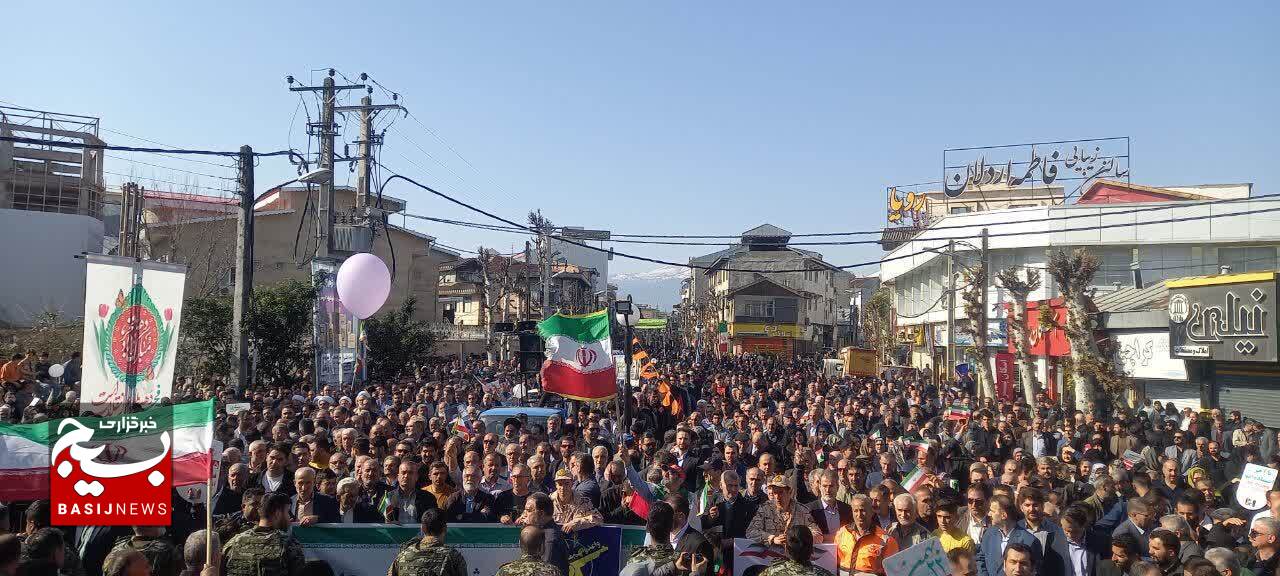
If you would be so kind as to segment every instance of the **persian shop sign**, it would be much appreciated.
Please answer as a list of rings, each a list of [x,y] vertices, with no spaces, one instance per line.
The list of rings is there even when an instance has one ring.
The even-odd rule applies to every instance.
[[[1248,362],[1276,362],[1279,358],[1275,339],[1277,327],[1275,304],[1276,290],[1276,276],[1274,272],[1265,272],[1176,280],[1169,281],[1170,354],[1172,358],[1221,360]]]
[[[955,198],[970,190],[982,190],[984,186],[996,186],[1013,188],[1038,185],[1049,186],[1055,183],[1077,182],[1076,191],[1095,178],[1127,178],[1129,171],[1129,142],[1127,137],[1035,143],[1020,145],[1008,145],[974,148],[946,149],[943,154],[944,192],[947,198]],[[989,160],[987,153],[991,153],[1004,160]],[[1072,189],[1067,196],[1074,194]]]
[[[729,329],[731,336],[759,336],[778,337],[795,339],[801,337],[800,326],[793,324],[740,323],[734,322],[729,325]]]

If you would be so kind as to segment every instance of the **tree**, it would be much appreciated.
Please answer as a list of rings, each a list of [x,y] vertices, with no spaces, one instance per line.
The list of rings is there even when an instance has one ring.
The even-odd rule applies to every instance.
[[[251,350],[257,351],[257,376],[261,380],[273,383],[286,383],[313,366],[314,348],[312,341],[312,323],[316,291],[311,283],[295,280],[288,280],[273,286],[254,288],[247,323]]]
[[[183,307],[176,362],[176,373],[184,375],[190,375],[200,379],[207,378],[224,379],[229,378],[233,361],[231,324],[233,316],[232,299],[225,295],[201,295],[186,298]]]
[[[426,322],[415,320],[416,298],[411,296],[396,310],[391,310],[365,321],[364,330],[368,356],[367,363],[370,381],[377,382],[393,382],[413,373],[416,368],[426,363],[436,342],[436,337]]]
[[[883,364],[888,364],[889,353],[893,345],[892,308],[892,293],[889,288],[882,286],[875,290],[865,303],[861,312],[861,322],[863,335],[867,343],[877,351],[878,361]]]
[[[1042,278],[1039,271],[1031,268],[1026,268],[1025,279],[1019,277],[1018,267],[1010,267],[999,272],[996,277],[1000,285],[1009,292],[1013,300],[1011,309],[1012,315],[1007,329],[1008,335],[1014,347],[1016,361],[1024,388],[1025,398],[1029,406],[1034,406],[1034,399],[1040,388],[1034,364],[1031,359],[1027,317],[1029,295],[1042,286]]]
[[[530,211],[527,216],[527,225],[538,234],[537,251],[538,276],[543,289],[550,290],[550,280],[542,277],[543,271],[548,270],[555,255],[550,244],[550,238],[555,229],[553,222],[549,219],[543,216],[540,209],[534,211]],[[537,304],[540,313],[540,317],[545,318],[551,316],[552,310],[542,310],[541,299]],[[549,304],[551,301],[551,294],[546,294],[542,296]]]
[[[1099,258],[1083,248],[1078,248],[1069,253],[1063,250],[1056,250],[1050,255],[1047,271],[1057,284],[1062,295],[1067,311],[1067,320],[1063,328],[1070,344],[1072,365],[1070,373],[1074,384],[1076,409],[1088,410],[1095,397],[1095,376],[1101,354],[1093,335],[1094,325],[1090,314],[1091,298],[1089,291],[1094,277],[1100,266]]]
[[[967,326],[957,327],[957,332],[969,334],[973,339],[974,352],[977,359],[977,376],[981,398],[995,398],[994,384],[991,377],[989,361],[987,311],[983,304],[983,296],[987,288],[987,273],[981,269],[975,269],[964,274],[967,287],[960,293],[965,313],[968,320]]]

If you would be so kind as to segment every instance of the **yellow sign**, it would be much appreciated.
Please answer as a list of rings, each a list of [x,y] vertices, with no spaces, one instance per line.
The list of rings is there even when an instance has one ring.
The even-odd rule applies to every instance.
[[[874,376],[877,372],[876,352],[874,350],[846,347],[841,352],[844,362],[844,372],[846,376]]]
[[[762,336],[791,338],[793,339],[801,337],[800,327],[795,324],[740,323],[735,322],[729,325],[729,331],[731,336]]]
[[[909,219],[916,227],[923,226],[928,214],[928,203],[927,198],[923,193],[907,192],[905,197],[899,197],[897,188],[890,187],[888,191],[888,222],[895,224],[900,224]]]

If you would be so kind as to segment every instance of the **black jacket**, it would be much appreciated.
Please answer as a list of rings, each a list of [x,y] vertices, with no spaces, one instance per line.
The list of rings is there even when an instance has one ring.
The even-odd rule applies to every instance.
[[[234,491],[228,487],[223,487],[215,496],[213,500],[213,516],[220,516],[230,514],[241,511],[243,492],[238,492]]]
[[[323,523],[337,523],[341,521],[341,515],[339,512],[338,502],[335,498],[316,492],[313,497],[312,508],[312,513],[319,518],[318,522]],[[290,508],[291,520],[297,521],[296,514],[297,506],[296,493],[291,503]]]
[[[839,520],[839,526],[827,526],[827,518],[823,506],[822,500],[819,498],[808,505],[807,510],[816,525],[820,529],[826,534],[833,534],[842,526],[849,525],[852,521],[852,509],[850,505],[838,500],[834,502],[838,513]]]
[[[713,521],[707,513],[700,515],[701,524],[704,530],[710,530],[718,527],[722,536],[727,542],[732,543],[732,538],[745,538],[747,529],[758,508],[757,504],[741,496],[731,505],[721,498],[714,506],[719,509],[718,519]]]
[[[467,495],[460,491],[447,499],[447,518],[449,522],[490,523],[497,520],[496,509],[496,504],[494,496],[482,490],[477,490],[471,498],[472,502],[469,512],[467,508]]]
[[[700,554],[709,559],[714,558],[714,549],[702,533],[692,527],[688,527],[678,541],[675,548],[676,555],[678,556],[683,553],[696,554]],[[711,562],[708,562],[706,567],[702,573],[693,574],[696,576],[711,576]]]

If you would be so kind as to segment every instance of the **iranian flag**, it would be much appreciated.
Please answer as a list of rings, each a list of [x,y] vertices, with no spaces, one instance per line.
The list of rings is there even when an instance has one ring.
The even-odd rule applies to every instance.
[[[212,461],[211,453],[214,400],[205,401],[150,409],[128,415],[142,421],[154,421],[157,427],[146,431],[132,430],[125,432],[99,426],[100,421],[120,418],[77,418],[81,424],[95,430],[92,445],[103,443],[113,446],[111,453],[123,449],[135,454],[158,453],[160,431],[170,431],[171,439],[173,486],[206,482],[210,478]],[[50,449],[62,419],[42,423],[21,425],[0,423],[0,502],[49,498]]]
[[[616,372],[611,350],[608,310],[603,310],[584,315],[568,315],[556,314],[540,322],[537,327],[545,342],[546,359],[541,370],[542,384],[544,391],[558,394],[568,398],[586,401],[603,401],[613,398],[617,394]]]

